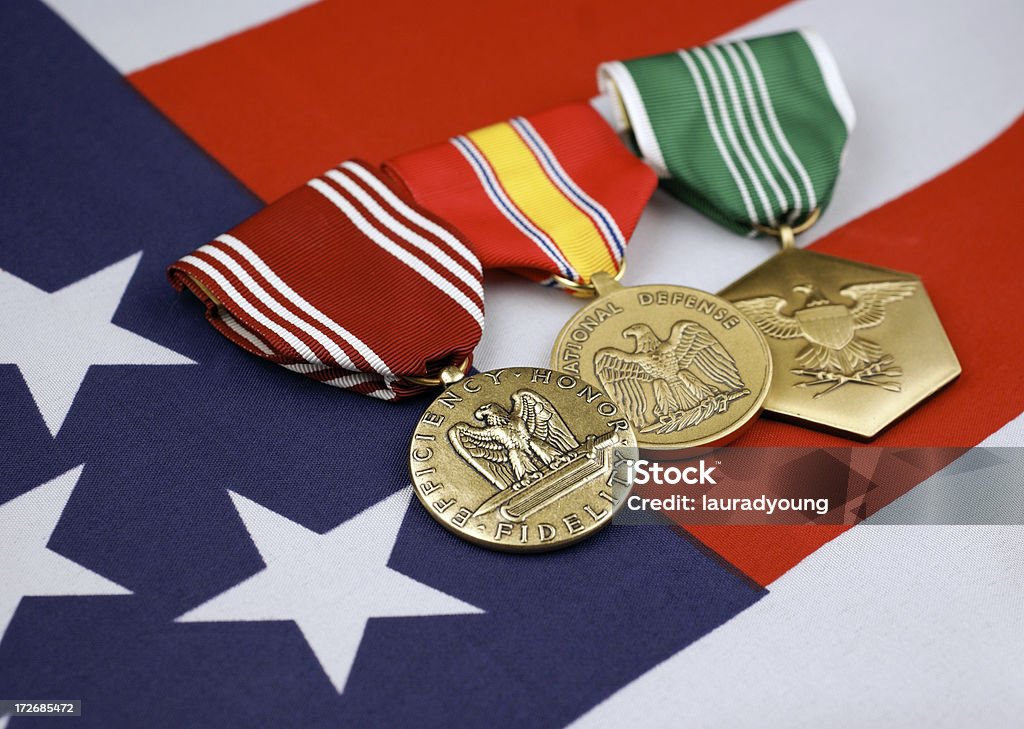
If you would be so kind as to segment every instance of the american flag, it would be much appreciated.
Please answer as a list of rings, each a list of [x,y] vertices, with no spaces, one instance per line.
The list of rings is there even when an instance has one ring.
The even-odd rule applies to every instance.
[[[921,275],[963,365],[962,379],[881,435],[880,446],[1024,445],[1020,278],[1024,263],[1022,227],[1024,8],[1015,0],[858,2],[752,0],[698,5],[666,1],[397,4],[286,0],[157,3],[8,0],[0,5],[0,666],[0,699],[82,699],[81,727],[311,727],[1020,726],[1024,697],[1020,527],[663,527],[615,526],[569,551],[527,557],[487,552],[447,534],[411,499],[404,453],[423,400],[388,403],[322,386],[232,347],[203,320],[200,304],[167,285],[166,266],[321,171],[354,154],[374,161],[507,117],[593,94],[598,62],[811,25],[834,50],[860,115],[833,204],[802,245]],[[663,282],[717,290],[772,255],[772,245],[733,236],[659,192],[649,204],[627,253],[627,283]],[[551,342],[578,302],[523,280],[495,274],[487,279],[488,319],[476,366],[545,365]],[[844,446],[842,439],[763,419],[744,438],[743,445]],[[64,726],[63,719],[0,717],[0,727]]]

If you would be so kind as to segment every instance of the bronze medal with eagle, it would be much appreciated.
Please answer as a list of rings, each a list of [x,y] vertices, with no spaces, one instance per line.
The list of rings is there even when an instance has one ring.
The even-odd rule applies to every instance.
[[[960,375],[960,365],[920,280],[914,275],[804,250],[791,245],[721,292],[766,335],[776,365],[765,409],[778,416],[864,439],[875,437],[883,428]]]
[[[774,367],[764,412],[799,423],[867,440],[957,377],[961,368],[921,281],[915,276],[796,248],[795,238],[813,226],[833,199],[857,113],[825,41],[806,29],[601,65],[600,86],[617,103],[617,121],[632,130],[632,141],[647,163],[660,174],[662,189],[728,230],[747,237],[770,236],[778,239],[784,250],[721,292],[768,339]],[[675,424],[673,409],[681,398],[681,387],[665,387],[665,357],[671,350],[682,369],[717,388],[728,387],[725,362],[706,372],[697,359],[690,363],[685,330],[649,333],[633,328],[626,333],[637,338],[635,352],[611,370],[621,384],[607,382],[609,357],[600,354],[597,375],[614,397],[623,394],[631,415]],[[575,321],[570,325],[580,339],[581,371],[590,365],[587,332],[577,325],[606,326]],[[554,366],[565,367],[572,355],[563,332]],[[650,404],[653,383],[656,412],[638,412],[631,403]],[[639,426],[642,441],[652,425]]]
[[[596,532],[608,523],[627,498],[631,485],[628,463],[637,457],[635,434],[620,405],[600,388],[576,376],[540,368],[505,368],[453,379],[419,419],[410,444],[410,467],[415,494],[433,518],[458,536],[486,547],[509,551],[543,551],[567,546]]]
[[[721,445],[738,436],[759,414],[771,383],[772,361],[764,336],[733,304],[715,295],[687,287],[668,285],[620,286],[605,274],[593,276],[598,296],[567,322],[558,336],[552,352],[551,367],[603,386],[636,428],[639,448],[666,453],[701,446]]]

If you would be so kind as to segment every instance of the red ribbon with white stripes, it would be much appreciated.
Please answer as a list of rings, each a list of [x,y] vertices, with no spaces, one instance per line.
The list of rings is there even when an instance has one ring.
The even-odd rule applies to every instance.
[[[208,320],[222,333],[245,350],[324,383],[387,400],[414,394],[426,389],[404,378],[433,376],[446,366],[467,364],[482,333],[484,314],[481,264],[459,233],[439,218],[396,193],[385,178],[363,162],[347,161],[290,193],[231,230],[174,263],[167,272],[176,289],[188,288],[206,304]]]

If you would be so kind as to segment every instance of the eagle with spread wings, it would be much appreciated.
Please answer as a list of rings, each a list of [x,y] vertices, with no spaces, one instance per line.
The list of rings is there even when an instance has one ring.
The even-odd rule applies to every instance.
[[[595,357],[596,375],[611,396],[624,407],[628,416],[646,432],[651,424],[661,432],[670,432],[693,426],[713,415],[726,411],[731,401],[748,394],[734,359],[712,333],[705,327],[694,321],[682,320],[673,325],[666,340],[660,340],[648,324],[633,324],[622,331],[623,338],[635,338],[635,351],[629,352],[610,347],[599,350]]]
[[[851,285],[840,290],[841,295],[853,301],[852,305],[831,302],[816,286],[805,284],[794,286],[793,291],[806,297],[803,306],[789,315],[782,312],[789,304],[786,298],[772,295],[736,301],[735,305],[767,336],[782,340],[803,338],[808,345],[797,354],[797,362],[805,369],[794,371],[798,374],[823,374],[858,379],[866,370],[886,357],[878,344],[859,336],[859,331],[877,326],[885,320],[887,305],[912,296],[918,288],[915,281],[889,281]],[[888,370],[886,374],[900,374],[894,370]]]
[[[581,445],[549,400],[531,390],[523,389],[511,395],[511,409],[507,410],[498,403],[486,403],[475,411],[474,418],[484,425],[478,426],[464,422],[456,423],[448,432],[448,438],[458,454],[500,490],[521,488],[527,476],[539,474],[555,460],[577,448]]]

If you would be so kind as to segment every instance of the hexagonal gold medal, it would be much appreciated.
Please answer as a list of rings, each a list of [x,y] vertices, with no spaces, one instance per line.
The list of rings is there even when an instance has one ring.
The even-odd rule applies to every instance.
[[[960,375],[961,367],[920,279],[913,275],[796,248],[787,248],[722,291],[721,295],[735,304],[766,336],[774,361],[773,377],[764,410],[781,418],[867,440]]]

